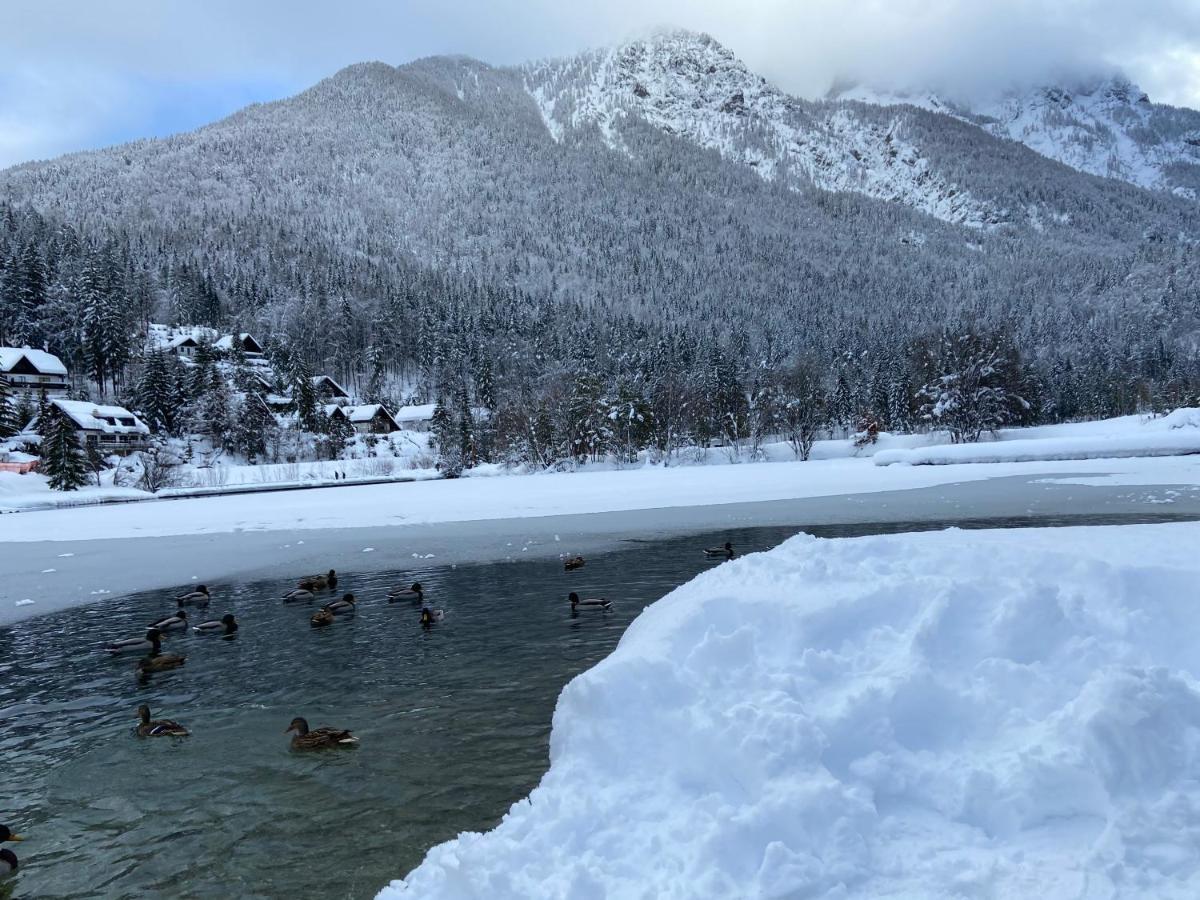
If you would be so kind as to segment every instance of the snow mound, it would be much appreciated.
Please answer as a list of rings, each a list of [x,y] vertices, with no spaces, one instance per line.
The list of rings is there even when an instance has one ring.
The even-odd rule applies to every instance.
[[[1200,626],[1194,603],[1200,524],[1109,528],[935,533],[827,541],[800,535],[773,551],[725,564],[673,592],[641,614],[610,657],[566,686],[554,715],[550,770],[536,790],[488,834],[466,833],[433,849],[419,868],[381,892],[380,898],[966,897],[1200,897],[1200,687],[1196,680]]]
[[[1031,437],[970,444],[944,445],[880,451],[873,456],[875,465],[886,466],[896,464],[923,465],[946,465],[968,463],[994,463],[1190,455],[1200,453],[1200,409],[1180,408],[1162,418],[1128,424],[1126,430],[1111,434],[1068,434],[1061,437]],[[1021,430],[1012,430],[1003,435],[1019,434]],[[1049,429],[1031,429],[1031,431],[1049,431]]]

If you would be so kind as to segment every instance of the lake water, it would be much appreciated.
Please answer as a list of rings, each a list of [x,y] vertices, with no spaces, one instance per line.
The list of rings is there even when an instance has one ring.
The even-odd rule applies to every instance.
[[[282,604],[280,597],[298,575],[240,585],[209,581],[214,599],[209,609],[189,612],[196,622],[234,611],[242,627],[234,640],[176,634],[164,642],[164,651],[186,653],[187,666],[142,682],[135,677],[136,658],[110,658],[99,649],[110,640],[143,634],[145,625],[173,609],[172,592],[128,596],[0,629],[0,819],[30,838],[16,847],[23,864],[13,897],[366,898],[416,865],[431,846],[466,830],[486,830],[536,785],[548,766],[548,740],[555,701],[565,682],[611,652],[628,624],[645,606],[710,566],[698,551],[731,539],[739,553],[768,549],[801,530],[829,537],[962,526],[1130,523],[1128,516],[970,522],[744,529],[650,542],[626,542],[619,550],[589,555],[586,568],[567,574],[555,559],[408,569],[385,575],[343,575],[336,594],[353,591],[360,609],[325,629],[311,629],[308,619],[317,604]],[[295,717],[354,730],[362,742],[355,750],[293,754],[283,729]],[[387,604],[387,588],[416,579],[425,585],[429,604],[446,610],[445,622],[423,631],[412,603]],[[192,729],[188,739],[137,739],[133,733],[139,703]],[[565,598],[570,590],[614,599],[612,611],[572,614]],[[1135,521],[1178,521],[1167,515]]]

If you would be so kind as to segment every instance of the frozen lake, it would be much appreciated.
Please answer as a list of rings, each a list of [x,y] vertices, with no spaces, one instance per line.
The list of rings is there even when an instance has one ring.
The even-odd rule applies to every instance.
[[[325,563],[346,571],[337,589],[355,592],[360,611],[318,631],[308,626],[309,604],[285,605],[279,599],[295,577],[208,582],[215,596],[208,617],[235,612],[243,627],[234,641],[177,635],[163,649],[188,654],[186,667],[139,683],[132,658],[109,659],[97,649],[108,640],[133,635],[172,608],[169,590],[127,596],[0,627],[0,788],[9,821],[32,838],[18,847],[23,861],[18,897],[368,897],[419,862],[428,848],[461,832],[492,828],[512,803],[528,794],[545,772],[552,712],[562,685],[611,651],[631,620],[647,605],[709,566],[698,549],[732,540],[740,553],[768,549],[802,529],[824,537],[986,524],[977,520],[734,528],[682,537],[616,541],[607,550],[589,553],[586,568],[566,575],[557,559],[534,558],[351,574],[351,562],[332,557]],[[292,754],[283,730],[295,715],[356,731],[363,743],[351,751],[312,755]],[[387,588],[416,579],[425,583],[430,603],[446,609],[446,622],[424,632],[412,604],[386,604]],[[188,740],[137,740],[132,733],[137,705],[143,702],[194,730]],[[1178,514],[1095,514],[995,519],[991,526],[1175,521]],[[612,612],[572,615],[564,597],[569,590],[615,599]]]

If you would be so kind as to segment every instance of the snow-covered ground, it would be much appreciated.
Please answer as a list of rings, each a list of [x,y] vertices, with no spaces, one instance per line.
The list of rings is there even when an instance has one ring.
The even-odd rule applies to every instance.
[[[922,446],[905,449],[882,449],[873,455],[874,464],[948,465],[952,464],[1124,458],[1200,454],[1200,410],[1183,407],[1162,418],[1143,420],[1138,416],[1073,425],[1004,430],[999,433],[996,441],[967,444]]]
[[[1195,610],[1200,524],[931,533],[828,541],[798,536],[775,550],[719,566],[652,605],[632,624],[614,654],[566,686],[554,715],[550,769],[539,787],[488,834],[467,834],[433,849],[419,868],[380,893],[381,900],[453,898],[961,897],[1194,898],[1200,893],[1200,622]]]

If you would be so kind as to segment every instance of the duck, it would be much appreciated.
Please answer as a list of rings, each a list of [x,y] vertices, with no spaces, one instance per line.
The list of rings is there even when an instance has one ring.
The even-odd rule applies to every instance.
[[[322,590],[327,588],[335,590],[338,579],[335,570],[330,569],[328,573],[323,575],[314,575],[303,578],[298,582],[297,587],[301,589],[312,591]]]
[[[704,555],[711,559],[722,559],[731,560],[735,557],[731,542],[726,542],[722,548],[710,548],[703,550]]]
[[[212,620],[193,626],[193,632],[200,634],[214,634],[221,633],[225,636],[230,636],[236,633],[239,627],[234,614],[226,614],[219,620]]]
[[[356,597],[351,593],[345,593],[341,599],[329,602],[323,608],[335,615],[343,614],[355,611]]]
[[[444,611],[440,609],[431,609],[427,607],[423,607],[420,616],[420,621],[422,626],[427,627],[442,621],[445,617]]]
[[[310,621],[311,627],[323,627],[332,624],[334,620],[334,613],[327,608],[323,608],[311,616]]]
[[[133,638],[112,642],[105,649],[110,655],[118,655],[132,653],[158,653],[161,648],[159,630],[152,627],[147,630],[145,638]]]
[[[143,703],[138,709],[139,724],[137,728],[137,736],[142,737],[153,737],[164,736],[181,737],[188,736],[190,733],[186,727],[172,720],[151,720],[149,706]]]
[[[151,624],[150,628],[157,629],[161,634],[172,630],[182,630],[187,628],[187,614],[185,610],[180,609],[170,616]]]
[[[326,727],[310,730],[306,719],[297,716],[285,730],[285,734],[296,732],[291,740],[291,749],[304,751],[323,749],[341,746],[350,746],[358,743],[358,738],[354,737],[350,731]]]
[[[388,593],[388,603],[406,601],[423,602],[423,588],[420,582],[415,582],[408,588],[397,587]]]
[[[14,852],[4,847],[0,851],[0,880],[16,873],[19,867],[19,862]],[[12,832],[7,825],[0,825],[0,844],[8,842],[19,842],[25,840],[22,836]]]
[[[602,609],[606,610],[612,607],[612,602],[604,598],[593,598],[581,599],[576,592],[571,592],[568,597],[573,611],[579,608],[588,609]]]
[[[583,556],[574,556],[564,561],[564,570],[568,572],[583,568],[586,562]]]
[[[290,591],[282,597],[285,602],[294,602],[311,601],[315,596],[313,592],[305,588],[297,588]]]
[[[202,584],[193,591],[184,594],[177,597],[176,602],[180,607],[188,605],[207,606],[211,599],[209,592],[206,586]]]
[[[177,654],[156,654],[139,659],[137,668],[140,676],[145,677],[153,673],[167,671],[184,666],[187,657]]]

